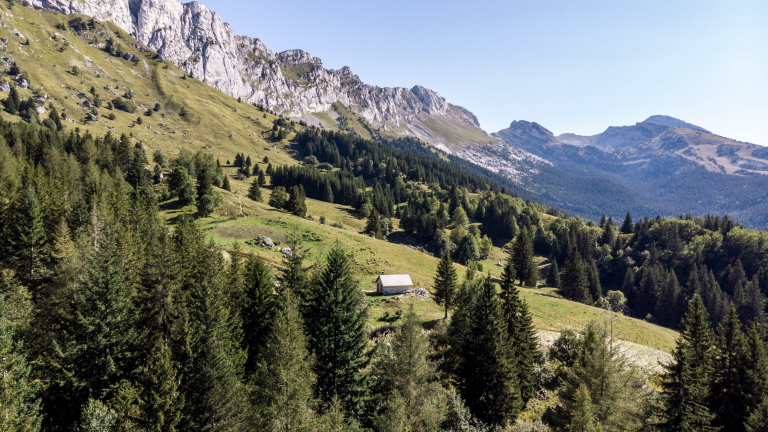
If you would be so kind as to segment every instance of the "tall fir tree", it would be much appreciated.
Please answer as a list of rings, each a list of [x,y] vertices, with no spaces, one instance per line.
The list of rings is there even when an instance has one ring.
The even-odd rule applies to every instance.
[[[259,256],[250,256],[247,262],[247,275],[245,283],[245,292],[242,316],[244,335],[244,348],[247,353],[246,372],[250,373],[255,370],[259,362],[263,360],[264,350],[267,346],[267,339],[271,333],[270,329],[276,309],[273,278],[267,263]]]
[[[528,287],[535,287],[538,280],[538,271],[533,260],[533,245],[527,229],[523,228],[519,232],[512,249],[512,257],[514,264],[517,277],[521,283]]]
[[[262,193],[260,185],[258,181],[254,180],[251,185],[249,189],[247,197],[252,200],[255,201],[259,202],[263,202]]]
[[[765,325],[768,321],[765,310],[768,302],[765,295],[761,292],[757,278],[753,278],[752,280],[744,284],[739,280],[735,282],[734,297],[733,301],[736,305],[740,320],[750,327],[752,323],[759,323]]]
[[[594,406],[592,403],[591,397],[586,385],[582,384],[577,390],[575,401],[572,408],[572,415],[568,430],[572,432],[601,432],[602,428],[597,418]]]
[[[18,339],[16,332],[17,325],[11,319],[13,313],[4,295],[0,294],[0,429],[10,431],[38,432],[41,425],[40,401],[36,396],[37,386],[29,376],[31,369],[27,362],[22,343]]]
[[[624,234],[630,234],[634,231],[634,227],[632,218],[630,213],[628,212],[625,217],[620,228],[620,232]]]
[[[347,256],[341,246],[337,244],[331,248],[326,257],[324,266],[313,280],[314,287],[305,317],[311,350],[316,359],[315,370],[317,377],[317,395],[326,403],[331,402],[334,397],[338,397],[352,418],[361,421],[367,414],[370,397],[370,378],[361,371],[369,364],[369,356],[367,352],[366,320],[358,290],[358,286],[353,277]]]
[[[590,300],[589,286],[585,267],[579,253],[574,246],[569,253],[566,260],[563,273],[561,291],[564,297],[571,300],[589,304]]]
[[[158,339],[152,349],[147,363],[142,372],[143,380],[144,404],[142,408],[143,420],[147,426],[147,430],[154,432],[174,432],[180,420],[184,403],[183,397],[179,391],[179,378],[177,369],[172,359],[171,349],[162,339]]]
[[[437,272],[434,281],[433,290],[433,298],[438,305],[443,306],[445,312],[444,319],[448,318],[448,311],[453,305],[454,298],[457,284],[457,275],[450,256],[450,252],[445,252],[438,264]]]
[[[292,186],[289,191],[289,196],[288,200],[286,204],[286,209],[291,213],[297,216],[302,218],[306,216],[307,209],[305,201],[306,195],[304,189],[302,185],[298,185],[296,186]]]
[[[744,337],[734,304],[730,302],[726,317],[719,325],[713,366],[712,397],[709,405],[716,417],[713,424],[718,427],[724,432],[743,432],[749,409],[747,401],[747,377],[748,371],[744,369],[746,360],[746,349]]]
[[[514,265],[510,256],[507,261],[502,273],[500,283],[502,308],[510,341],[512,345],[516,371],[517,371],[521,397],[523,406],[534,396],[538,386],[534,372],[534,368],[538,355],[538,341],[529,308],[525,301],[521,299],[519,289],[514,285],[515,277]]]
[[[714,350],[714,336],[708,321],[708,316],[700,296],[695,294],[680,325],[680,335],[670,363],[663,365],[660,404],[661,421],[659,425],[663,430],[672,432],[705,431],[717,431],[716,427],[712,425],[714,417],[707,404],[710,397]]]
[[[311,431],[315,407],[313,389],[316,379],[313,369],[313,359],[309,352],[309,348],[297,299],[290,290],[283,290],[278,296],[276,310],[272,319],[273,323],[265,340],[263,351],[251,380],[253,391],[251,398],[253,409],[251,422],[255,430],[277,432]]]
[[[367,221],[365,228],[365,232],[375,238],[380,239],[382,238],[380,223],[380,219],[378,211],[374,207],[370,212],[368,216]]]
[[[548,286],[556,288],[561,288],[561,283],[560,272],[557,263],[556,259],[553,257],[549,259],[551,263],[548,269],[547,277],[545,282]]]
[[[489,277],[483,281],[473,305],[469,319],[468,340],[464,341],[465,346],[460,371],[460,387],[462,395],[473,414],[486,423],[504,426],[510,422],[514,422],[522,407],[519,380],[506,323],[496,289]]]
[[[14,234],[11,239],[12,247],[14,252],[17,274],[22,283],[30,289],[34,295],[44,279],[48,260],[48,254],[46,248],[46,237],[42,212],[35,187],[29,179],[18,195],[16,206],[15,221],[13,229]]]
[[[754,323],[745,336],[745,358],[742,368],[745,372],[746,388],[745,393],[749,416],[746,422],[749,426],[750,422],[756,424],[757,418],[768,414],[768,379],[768,351],[766,347],[766,334],[764,326],[760,324]],[[768,428],[768,416],[764,416],[763,420]],[[756,419],[750,420],[753,416]]]

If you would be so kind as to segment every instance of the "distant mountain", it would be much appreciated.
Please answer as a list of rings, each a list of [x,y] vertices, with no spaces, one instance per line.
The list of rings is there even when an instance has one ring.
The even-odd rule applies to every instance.
[[[539,124],[526,121],[513,121],[509,127],[493,134],[507,150],[496,150],[494,154],[499,172],[514,172],[516,181],[543,200],[564,210],[594,219],[605,212],[617,214],[628,210],[637,216],[674,216],[690,212],[696,214],[730,214],[751,227],[768,227],[768,148],[736,141],[716,135],[703,128],[672,117],[656,115],[630,126],[608,127],[603,133],[592,136],[565,134],[556,136]],[[465,152],[488,153],[479,147]]]

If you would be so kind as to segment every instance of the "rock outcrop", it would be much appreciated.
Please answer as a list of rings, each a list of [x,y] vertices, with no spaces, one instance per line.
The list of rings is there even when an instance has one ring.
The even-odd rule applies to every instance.
[[[79,14],[91,16],[100,21],[111,21],[167,60],[171,61],[218,90],[251,103],[261,104],[285,116],[300,117],[308,113],[329,111],[335,102],[343,103],[375,127],[421,138],[435,143],[453,145],[451,129],[470,127],[481,131],[476,117],[466,109],[450,104],[436,92],[420,86],[411,88],[382,88],[365,84],[347,66],[338,70],[325,69],[321,60],[301,50],[290,50],[274,54],[259,39],[237,35],[217,14],[198,2],[184,3],[174,0],[31,0],[27,4],[39,9],[53,10],[65,14]],[[430,128],[428,124],[434,124],[436,119],[441,128]]]

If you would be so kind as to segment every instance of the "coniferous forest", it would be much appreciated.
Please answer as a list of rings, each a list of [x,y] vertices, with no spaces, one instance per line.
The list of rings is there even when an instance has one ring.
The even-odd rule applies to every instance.
[[[0,422],[7,431],[548,431],[768,431],[768,354],[766,350],[766,294],[768,290],[768,236],[765,232],[745,229],[727,217],[631,218],[585,221],[512,195],[481,170],[467,171],[405,142],[384,144],[310,128],[296,136],[302,156],[315,156],[318,164],[273,167],[268,174],[275,191],[271,204],[304,218],[307,198],[350,205],[369,219],[368,235],[385,239],[392,220],[441,260],[430,290],[447,317],[424,325],[413,307],[404,311],[401,325],[374,333],[368,325],[369,304],[352,269],[348,252],[338,244],[311,266],[298,235],[291,235],[292,253],[277,267],[235,245],[222,253],[192,217],[183,217],[171,228],[159,216],[158,203],[169,198],[156,189],[145,150],[129,138],[60,132],[54,125],[2,122],[0,131]],[[670,361],[655,370],[638,367],[614,339],[611,318],[561,333],[550,345],[542,345],[519,287],[538,287],[541,281],[558,288],[563,297],[676,329],[680,335]],[[215,210],[230,182],[211,155],[184,153],[151,157],[171,173],[166,181],[178,199],[197,206],[201,217]],[[492,278],[473,264],[497,244],[511,244],[500,278]],[[265,173],[258,173],[248,195],[258,202]],[[559,403],[541,409],[541,419],[529,414],[555,393]],[[549,259],[543,271],[533,263],[536,255]]]

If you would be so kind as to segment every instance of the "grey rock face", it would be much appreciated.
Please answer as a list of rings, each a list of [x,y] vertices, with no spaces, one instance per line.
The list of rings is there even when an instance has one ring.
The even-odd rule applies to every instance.
[[[411,88],[382,88],[365,84],[347,67],[336,70],[324,69],[321,60],[301,50],[290,50],[275,54],[258,39],[238,35],[214,12],[197,2],[183,4],[176,0],[30,0],[30,6],[40,9],[54,10],[64,14],[76,13],[91,16],[102,21],[111,21],[157,52],[161,57],[174,63],[216,89],[251,103],[262,104],[278,113],[298,118],[308,113],[328,111],[334,102],[340,102],[351,108],[373,126],[416,136],[434,142],[443,142],[443,138],[424,125],[424,120],[432,118],[455,125],[467,125],[480,130],[479,123],[474,115],[463,108],[451,105],[438,93],[420,86]]]

